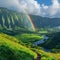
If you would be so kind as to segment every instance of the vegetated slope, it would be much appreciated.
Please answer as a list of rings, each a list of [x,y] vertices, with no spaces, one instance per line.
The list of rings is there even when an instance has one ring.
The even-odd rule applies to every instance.
[[[38,29],[43,28],[47,28],[47,27],[51,28],[60,26],[60,18],[51,18],[38,16],[34,15],[30,15],[34,24],[36,27],[36,28],[40,28]]]
[[[41,60],[60,60],[60,52],[59,52],[56,50],[58,52],[54,53],[52,53],[56,51],[50,52],[51,51],[48,52],[44,51],[44,49],[42,47],[38,46],[34,46],[33,44],[34,42],[42,39],[43,38],[45,37],[42,36],[37,34],[33,34],[23,33],[21,34],[15,35],[16,38],[20,41],[21,40],[24,44],[30,48],[35,52],[36,52],[36,53],[41,55]]]
[[[21,42],[14,37],[12,36],[1,33],[0,34],[0,60],[34,60],[35,59],[36,60],[37,56],[37,52],[38,53],[41,55],[41,60],[44,60],[42,59],[47,60],[59,60],[60,59],[59,55],[60,57],[60,55],[57,51],[56,55],[55,53],[46,52],[42,50],[42,49],[38,47],[39,48],[35,47],[37,48],[34,47],[34,48],[29,47],[31,48],[27,48],[26,45],[25,47],[23,43],[21,46]],[[28,41],[28,40],[27,39],[27,41]]]
[[[18,30],[22,29],[23,30],[24,29],[28,31],[29,30],[30,31],[34,31],[33,26],[32,28],[32,24],[26,14],[17,12],[15,11],[9,10],[6,8],[0,8],[0,31],[1,29],[12,30]]]
[[[33,43],[40,40],[44,38],[42,35],[35,34],[31,33],[33,34],[29,33],[31,34],[27,33],[21,33],[23,34],[19,34],[15,35],[16,38],[20,41],[21,41],[28,46],[30,45],[33,46]]]
[[[41,58],[42,56],[41,60],[60,60],[60,53],[56,52],[58,53],[46,52],[40,49],[36,49],[36,50],[40,55],[41,53]]]
[[[19,44],[17,39],[13,37],[9,36],[5,34],[0,34],[0,60],[32,60],[37,57],[37,54],[28,48],[24,46],[23,46],[20,44]]]

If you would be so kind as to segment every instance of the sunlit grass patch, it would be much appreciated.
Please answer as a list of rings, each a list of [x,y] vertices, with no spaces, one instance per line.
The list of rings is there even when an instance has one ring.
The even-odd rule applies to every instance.
[[[7,52],[5,52],[5,54],[8,53],[8,54],[6,55],[6,58],[5,58],[5,55],[3,54],[3,57],[6,59],[8,59],[8,56],[9,56],[9,50],[11,50],[14,53],[10,56],[12,58],[12,56],[14,56],[12,60],[15,58],[16,58],[17,60],[21,60],[22,59],[23,60],[23,58],[22,57],[24,57],[24,60],[28,60],[29,59],[32,60],[32,59],[37,57],[37,54],[34,52],[33,51],[26,47],[21,45],[21,44],[18,43],[19,43],[14,41],[15,38],[13,38],[13,40],[11,40],[12,39],[11,35],[10,37],[7,35],[6,34],[0,34],[0,48],[2,48],[3,45],[3,49],[1,50],[0,53],[1,51],[6,51],[6,49],[8,49],[9,48],[9,50]],[[16,58],[16,57],[19,57],[19,58]],[[4,35],[6,35],[5,37]],[[1,54],[0,55],[2,57]],[[7,48],[4,48],[7,47]],[[5,49],[5,50],[2,50]],[[10,38],[11,37],[11,38]],[[28,56],[28,57],[27,57]]]

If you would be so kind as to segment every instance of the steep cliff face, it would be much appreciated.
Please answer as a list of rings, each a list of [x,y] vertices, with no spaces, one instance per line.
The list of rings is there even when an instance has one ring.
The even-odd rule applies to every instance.
[[[19,12],[9,10],[5,8],[0,8],[0,29],[10,29],[8,30],[15,29],[13,30],[17,29],[18,30],[22,28],[26,30],[34,31],[33,26],[33,25],[30,20],[28,16],[27,18],[27,15],[22,13],[17,13]]]

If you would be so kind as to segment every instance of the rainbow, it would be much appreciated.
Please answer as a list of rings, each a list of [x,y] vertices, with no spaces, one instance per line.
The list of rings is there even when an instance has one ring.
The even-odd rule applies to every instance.
[[[32,25],[32,27],[35,33],[36,29],[35,26],[31,18],[27,13],[26,15],[28,19]]]
[[[25,12],[26,16],[32,25],[33,30],[36,31],[35,25],[34,24],[30,16],[29,15],[21,5],[20,6],[20,7],[22,10],[24,14]]]

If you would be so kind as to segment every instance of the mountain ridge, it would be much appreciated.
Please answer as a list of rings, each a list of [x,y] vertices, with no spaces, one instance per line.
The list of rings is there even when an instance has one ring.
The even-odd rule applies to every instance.
[[[41,28],[48,27],[52,28],[60,26],[60,18],[50,18],[38,16],[32,15],[30,15],[32,19],[32,20],[34,23],[36,27],[37,28]]]
[[[6,8],[0,8],[0,26],[2,26],[2,28],[6,29],[10,29],[8,28],[12,29],[16,29],[20,30],[18,29],[23,28],[27,30],[34,31],[32,25],[32,24],[29,19],[26,15],[27,14],[20,13],[10,10],[9,10]]]
[[[0,23],[3,26],[3,24],[1,20],[4,20],[5,19],[6,22],[5,24],[9,28],[9,27],[12,27],[13,28],[16,25],[16,28],[18,26],[19,29],[20,29],[20,27],[21,27],[27,30],[33,30],[33,28],[31,28],[32,26],[31,26],[31,23],[27,19],[24,13],[21,13],[16,11],[13,11],[6,8],[2,8],[2,7],[0,7]],[[41,16],[37,16],[37,15],[29,15],[32,20],[33,24],[34,24],[36,29],[40,29],[40,28],[55,28],[55,27],[59,27],[60,26],[60,18],[49,18],[49,17],[41,17]],[[20,22],[16,21],[19,20]],[[2,12],[1,12],[1,9],[2,9]],[[7,22],[7,19],[8,19],[8,22]],[[14,24],[14,21],[15,21],[15,24]],[[10,24],[11,26],[8,26]],[[27,23],[26,21],[28,21]],[[22,20],[23,20],[23,23]],[[29,24],[30,24],[30,27]],[[9,21],[9,20],[11,20]],[[24,20],[26,20],[24,21]],[[8,23],[10,23],[8,24]],[[19,26],[21,26],[19,27]],[[23,19],[22,19],[23,18]],[[3,21],[4,22],[4,21]],[[6,28],[6,27],[5,28]]]

